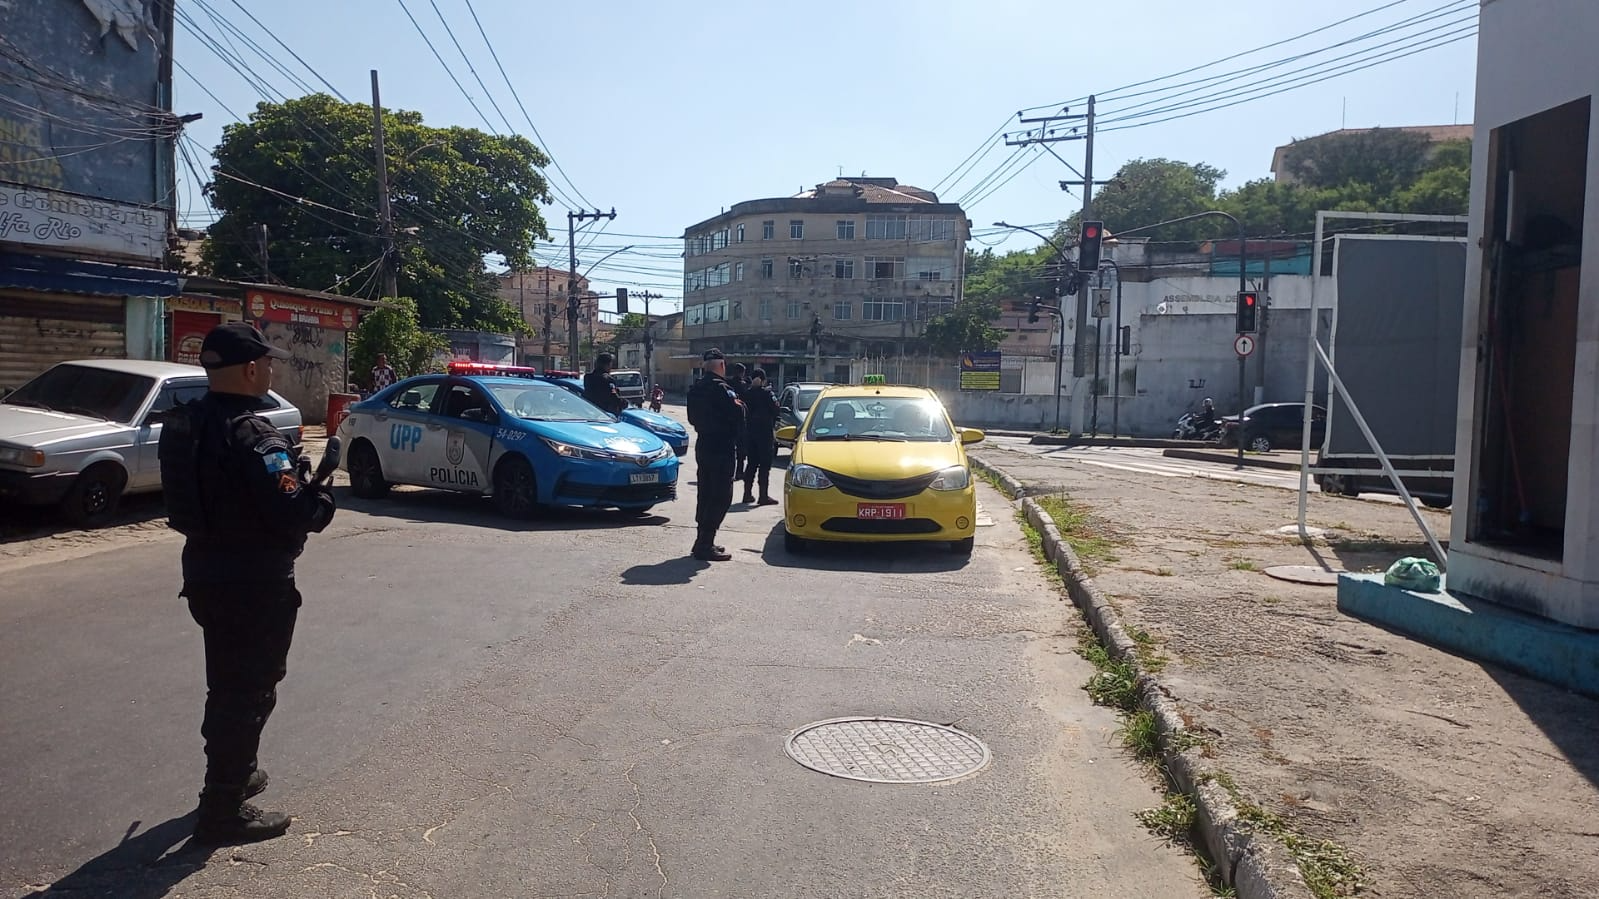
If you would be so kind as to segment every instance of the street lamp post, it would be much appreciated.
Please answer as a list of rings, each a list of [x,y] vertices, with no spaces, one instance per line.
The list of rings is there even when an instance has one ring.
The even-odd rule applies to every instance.
[[[1057,293],[1057,312],[1060,333],[1056,356],[1054,395],[1055,401],[1054,427],[1057,432],[1060,428],[1061,406],[1061,387],[1066,336],[1065,331],[1066,317],[1064,307],[1064,294]],[[1052,239],[1029,227],[1012,225],[1002,221],[993,223],[995,227],[1027,232],[1041,239],[1055,251],[1059,266],[1066,267],[1069,263],[1067,255]]]
[[[1210,210],[1116,233],[1117,237],[1155,230],[1167,226],[1208,217],[1222,217],[1231,221],[1237,230],[1239,249],[1239,293],[1247,292],[1247,239],[1243,225],[1235,215],[1218,210]],[[1239,426],[1237,430],[1237,469],[1244,469],[1243,424],[1243,415],[1245,407],[1246,369],[1244,357],[1239,356],[1238,363]]]

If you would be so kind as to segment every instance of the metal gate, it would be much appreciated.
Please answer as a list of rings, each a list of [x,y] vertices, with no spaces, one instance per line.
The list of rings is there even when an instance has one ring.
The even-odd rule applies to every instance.
[[[124,358],[126,354],[126,314],[124,298],[0,291],[0,389],[17,387],[55,363],[72,359],[95,358]]]

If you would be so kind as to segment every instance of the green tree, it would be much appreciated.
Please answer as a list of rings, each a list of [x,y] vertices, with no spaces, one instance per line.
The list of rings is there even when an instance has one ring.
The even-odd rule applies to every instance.
[[[1217,187],[1226,172],[1204,163],[1189,163],[1161,158],[1133,160],[1123,165],[1107,185],[1093,196],[1093,217],[1103,221],[1111,234],[1174,219],[1215,208]],[[1199,240],[1227,234],[1226,221],[1198,220],[1161,229],[1151,239],[1165,241]],[[1065,230],[1074,240],[1082,219],[1080,211],[1068,219]]]
[[[386,304],[365,314],[354,332],[350,350],[350,370],[352,379],[368,389],[372,387],[370,374],[379,353],[387,354],[390,364],[401,378],[436,370],[434,361],[438,354],[448,352],[449,344],[442,336],[422,331],[415,302],[406,296],[385,302]]]
[[[247,122],[228,125],[215,152],[219,175],[205,190],[222,217],[209,229],[204,260],[218,277],[260,280],[262,264],[257,252],[259,225],[268,225],[268,260],[272,276],[294,286],[365,295],[378,288],[376,260],[381,257],[370,107],[316,94],[277,103],[260,103]],[[549,163],[544,153],[521,136],[494,136],[472,129],[427,127],[417,112],[394,110],[383,113],[400,294],[414,298],[423,327],[476,328],[510,334],[523,329],[515,309],[495,297],[497,282],[484,266],[484,254],[498,255],[512,270],[531,266],[533,240],[549,236],[537,204],[551,200],[540,169]]]
[[[641,313],[628,313],[622,315],[614,327],[612,333],[613,342],[618,345],[642,340],[646,325],[646,317]]]
[[[1344,131],[1296,141],[1286,149],[1283,162],[1286,173],[1297,183],[1308,188],[1338,188],[1353,184],[1367,185],[1375,197],[1391,197],[1417,180],[1428,166],[1432,143],[1425,134],[1396,128],[1378,128],[1360,131]]]
[[[968,296],[951,311],[933,318],[927,323],[923,339],[933,352],[940,355],[953,355],[963,352],[992,350],[998,347],[1005,333],[991,325],[1000,315],[999,301],[989,299],[974,299]]]

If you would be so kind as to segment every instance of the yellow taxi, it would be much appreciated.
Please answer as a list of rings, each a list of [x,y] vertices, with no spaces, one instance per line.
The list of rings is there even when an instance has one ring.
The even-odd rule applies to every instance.
[[[984,440],[982,431],[954,427],[937,394],[926,388],[869,384],[828,387],[816,398],[802,426],[778,429],[777,438],[795,443],[784,485],[785,547],[792,552],[802,552],[813,541],[866,542],[911,541],[948,541],[956,554],[969,555],[973,549],[976,520],[976,494],[964,445]]]

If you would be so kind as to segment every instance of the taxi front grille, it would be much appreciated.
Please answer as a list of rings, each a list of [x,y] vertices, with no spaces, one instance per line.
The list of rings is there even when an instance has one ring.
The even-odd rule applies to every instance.
[[[937,476],[937,472],[899,480],[868,480],[849,477],[827,470],[826,475],[836,489],[847,495],[864,499],[879,500],[900,499],[915,496],[925,491]]]
[[[834,517],[824,521],[821,526],[822,530],[836,533],[900,535],[937,533],[940,529],[939,523],[933,520],[920,518],[896,519],[864,519],[844,517]]]

